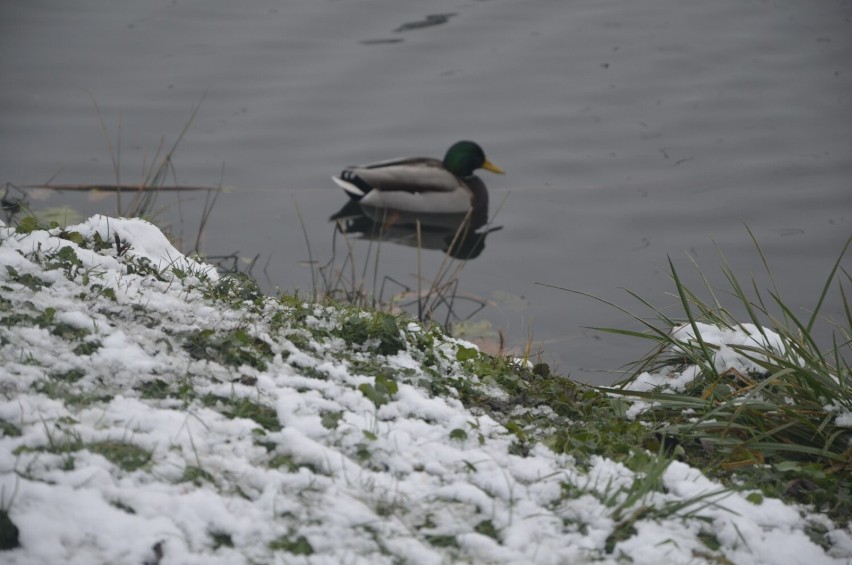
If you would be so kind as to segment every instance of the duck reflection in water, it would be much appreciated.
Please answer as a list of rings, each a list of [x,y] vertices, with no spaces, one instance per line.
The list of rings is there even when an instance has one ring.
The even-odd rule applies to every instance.
[[[500,228],[477,231],[488,222],[488,193],[484,183],[473,173],[479,167],[502,175],[502,170],[487,159],[479,145],[470,141],[460,141],[450,147],[443,160],[420,157],[396,159],[347,168],[337,177],[331,177],[352,198],[343,208],[331,217],[344,233],[360,233],[363,238],[384,240],[429,249],[440,249],[457,259],[473,259],[482,252],[487,234]]]

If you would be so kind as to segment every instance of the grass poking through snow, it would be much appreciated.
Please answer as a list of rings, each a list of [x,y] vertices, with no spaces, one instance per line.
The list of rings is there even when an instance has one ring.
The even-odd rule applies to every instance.
[[[603,327],[602,331],[651,341],[654,351],[634,364],[627,379],[615,387],[600,389],[611,395],[638,402],[629,414],[654,431],[661,443],[711,475],[762,489],[766,494],[812,504],[844,524],[852,519],[852,426],[847,420],[852,409],[852,317],[846,291],[851,275],[841,267],[852,240],[847,240],[830,270],[812,311],[801,313],[783,301],[763,252],[752,236],[771,283],[771,290],[762,291],[754,280],[742,281],[722,257],[721,268],[728,288],[716,289],[698,269],[705,286],[697,290],[688,287],[670,260],[670,271],[682,315],[677,317],[631,293],[651,314],[649,318],[616,305],[645,327],[645,332]],[[830,324],[833,338],[828,346],[820,345],[814,335],[819,324]],[[830,292],[839,292],[842,312],[824,312],[823,306]],[[746,314],[747,323],[738,320],[724,304],[726,299]]]

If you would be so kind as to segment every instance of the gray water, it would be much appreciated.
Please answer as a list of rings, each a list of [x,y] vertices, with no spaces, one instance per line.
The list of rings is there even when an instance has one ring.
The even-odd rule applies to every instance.
[[[101,118],[120,149],[120,181],[137,183],[162,141],[173,143],[196,105],[201,105],[174,158],[178,184],[226,186],[215,206],[202,243],[207,254],[260,255],[252,273],[268,288],[311,290],[312,280],[299,214],[304,219],[314,261],[331,258],[333,227],[327,220],[347,199],[328,177],[347,165],[406,155],[440,156],[456,139],[475,139],[507,175],[480,174],[491,192],[491,208],[500,231],[489,234],[483,254],[463,266],[458,293],[487,299],[489,304],[472,318],[493,342],[501,331],[510,346],[521,346],[529,339],[560,372],[590,382],[611,382],[616,367],[644,353],[648,345],[583,329],[588,326],[638,327],[620,312],[585,297],[535,284],[545,283],[589,292],[645,312],[621,289],[628,288],[658,305],[674,305],[667,256],[691,283],[691,255],[714,283],[722,283],[716,246],[739,275],[769,285],[746,225],[762,245],[786,303],[800,313],[811,308],[852,226],[852,1],[513,0],[418,2],[412,0],[211,2],[202,0],[76,2],[5,0],[0,7],[0,166],[5,182],[108,183],[117,180]],[[192,193],[161,197],[159,218],[192,246],[204,197]],[[81,215],[116,212],[115,198],[35,191],[28,198],[37,210],[71,205]],[[416,289],[417,252],[408,246],[381,245],[380,272]],[[425,278],[437,269],[443,256],[437,251],[423,251],[420,268]],[[840,318],[839,294],[831,293],[824,311]],[[355,256],[365,258],[370,247],[356,240]]]

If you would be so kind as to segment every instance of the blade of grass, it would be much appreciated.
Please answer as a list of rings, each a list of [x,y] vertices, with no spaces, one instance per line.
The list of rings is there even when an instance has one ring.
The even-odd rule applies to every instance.
[[[694,336],[703,352],[707,367],[713,375],[718,376],[715,366],[714,357],[710,353],[699,330],[686,296],[685,286],[681,282],[670,256],[668,260],[672,276],[685,313],[693,330]]]
[[[819,297],[813,312],[806,326],[808,335],[812,330],[815,321],[820,311],[831,284],[843,258],[852,242],[852,235],[847,240],[827,278]]]

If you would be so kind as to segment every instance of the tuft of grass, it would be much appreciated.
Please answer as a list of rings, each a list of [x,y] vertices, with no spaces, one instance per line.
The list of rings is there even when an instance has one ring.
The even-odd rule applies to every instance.
[[[213,543],[214,550],[223,547],[227,547],[231,548],[234,547],[232,537],[230,534],[222,532],[210,532],[209,534]]]
[[[189,482],[196,486],[200,486],[204,483],[207,482],[211,484],[215,484],[215,479],[211,474],[200,467],[190,465],[185,468],[182,477],[177,481],[180,483]]]
[[[277,538],[269,543],[268,547],[274,551],[285,551],[295,555],[313,555],[313,548],[307,538],[303,536],[293,537],[285,535]]]
[[[90,451],[102,455],[123,470],[127,472],[135,471],[143,467],[151,460],[152,452],[129,442],[119,441],[102,441],[89,444],[85,447]]]
[[[393,355],[405,348],[400,335],[400,329],[395,316],[381,311],[376,311],[369,315],[365,315],[361,313],[355,313],[346,319],[338,331],[339,336],[343,338],[347,343],[360,345],[375,350],[379,353],[385,355]]]
[[[499,533],[491,520],[483,520],[474,527],[474,531],[481,534],[489,537],[495,540],[499,541]]]
[[[0,437],[20,437],[22,434],[21,428],[13,423],[2,420],[0,420]]]
[[[682,316],[676,318],[632,293],[629,293],[652,312],[650,319],[587,293],[564,289],[600,300],[623,311],[645,327],[645,332],[603,327],[598,330],[653,342],[653,350],[633,365],[627,378],[617,386],[599,390],[630,402],[645,401],[649,407],[636,418],[670,448],[677,448],[692,464],[704,468],[708,474],[732,481],[735,475],[749,486],[761,488],[766,494],[811,504],[842,524],[852,520],[852,429],[837,422],[838,413],[852,413],[852,315],[846,292],[851,275],[840,266],[852,242],[848,238],[826,279],[813,310],[801,316],[781,298],[764,253],[751,235],[772,285],[771,290],[762,291],[754,279],[745,284],[721,256],[721,268],[728,288],[716,289],[696,264],[705,286],[700,291],[688,288],[670,259],[669,266]],[[713,336],[716,330],[737,331],[753,336],[749,343],[724,345],[755,367],[749,370],[726,365]],[[646,371],[679,376],[687,370],[695,375],[680,391],[665,386],[646,391],[630,389]],[[840,320],[821,310],[831,289],[836,289],[843,303]],[[833,337],[828,347],[821,347],[814,336],[817,323],[830,323]],[[723,294],[745,313],[749,326],[739,321],[718,297]]]
[[[61,468],[68,471],[75,467],[74,455],[82,450],[101,455],[124,471],[132,472],[142,468],[149,463],[152,457],[152,452],[127,441],[111,440],[95,442],[88,444],[83,441],[78,432],[71,427],[75,422],[71,419],[66,420],[60,419],[51,427],[45,422],[44,427],[47,438],[47,446],[30,447],[25,445],[19,446],[13,450],[14,454],[34,451],[39,452],[46,452],[63,456]]]
[[[388,403],[398,391],[398,384],[386,374],[378,374],[375,378],[374,386],[367,383],[360,384],[358,388],[364,395],[378,407]]]
[[[358,307],[390,312],[409,311],[420,321],[435,321],[447,327],[456,322],[470,319],[487,306],[488,300],[459,291],[462,272],[468,260],[477,256],[488,233],[502,228],[492,226],[493,219],[483,225],[485,231],[475,231],[478,219],[472,209],[448,238],[442,261],[430,279],[422,270],[423,234],[430,229],[417,221],[411,228],[417,251],[415,283],[410,286],[389,276],[380,277],[379,265],[386,226],[394,225],[390,212],[385,222],[377,223],[363,233],[370,242],[362,262],[356,259],[355,248],[350,233],[345,226],[345,222],[339,219],[334,228],[331,256],[325,264],[320,265],[315,261],[301,212],[295,205],[303,231],[311,270],[313,300],[322,302],[329,301],[350,304]],[[338,233],[343,240],[346,251],[339,253]]]
[[[75,383],[85,376],[86,372],[81,369],[72,369],[60,374],[52,375],[52,378],[69,383]]]
[[[137,182],[122,183],[123,172],[121,162],[121,127],[114,141],[94,97],[93,103],[103,131],[115,178],[115,183],[75,184],[54,184],[51,180],[44,184],[26,185],[19,188],[8,182],[0,199],[0,208],[7,217],[6,223],[11,224],[14,217],[22,212],[22,217],[16,223],[18,233],[25,234],[44,227],[55,228],[60,227],[57,221],[50,221],[48,226],[39,222],[48,221],[52,215],[49,209],[32,210],[27,201],[27,194],[24,189],[31,189],[80,192],[111,192],[116,195],[115,210],[117,216],[142,218],[153,222],[166,210],[176,204],[157,203],[160,193],[177,195],[176,206],[181,207],[185,201],[181,193],[204,193],[204,199],[194,242],[190,251],[196,254],[200,253],[203,236],[222,187],[221,183],[217,186],[189,186],[177,184],[177,174],[174,162],[177,150],[188,131],[203,102],[203,95],[201,100],[191,108],[189,116],[171,146],[166,145],[165,137],[161,138],[152,156],[144,155],[141,176]],[[103,242],[107,248],[115,246],[118,256],[122,255],[131,247],[116,236],[114,240]],[[84,238],[79,234],[62,231],[59,236],[84,247]],[[172,233],[164,226],[163,231],[179,248],[182,235]],[[69,221],[67,208],[60,220],[64,222]],[[9,196],[12,189],[19,193],[21,197]],[[66,275],[70,278],[74,273],[66,270]],[[78,216],[72,209],[72,217]],[[96,251],[104,247],[95,246]]]
[[[219,332],[209,329],[191,331],[185,334],[184,348],[188,351],[193,358],[200,360],[214,361],[226,366],[238,367],[245,365],[262,370],[266,369],[266,362],[273,357],[271,345],[260,338],[252,336],[247,329],[237,328],[232,330]]]
[[[45,281],[39,277],[30,273],[20,273],[13,267],[8,265],[5,267],[10,281],[15,282],[33,291],[37,291],[45,287],[49,287],[53,284]]]
[[[100,121],[112,162],[115,179],[115,185],[111,187],[99,187],[100,189],[111,188],[116,191],[116,212],[119,217],[150,217],[156,214],[156,204],[157,198],[170,176],[176,179],[174,156],[181,142],[200,108],[202,100],[192,108],[189,116],[171,147],[165,150],[165,137],[160,142],[149,164],[143,165],[143,174],[138,184],[129,187],[122,184],[121,151],[121,142],[120,129],[115,144],[94,97],[92,101]],[[123,192],[129,192],[132,197],[130,202],[124,206],[122,198]],[[208,192],[208,202],[205,206],[205,220],[209,213],[206,206],[210,205]],[[203,229],[203,223],[199,232],[199,240]]]
[[[141,398],[148,399],[164,399],[169,398],[172,394],[170,384],[161,379],[155,379],[151,381],[147,381],[135,386],[134,389],[140,393]]]
[[[454,548],[458,548],[459,546],[456,536],[452,535],[425,535],[424,537],[427,542],[436,547],[445,548],[451,547]]]
[[[276,410],[253,401],[247,398],[229,397],[225,397],[211,394],[207,394],[201,400],[204,405],[210,407],[221,407],[223,414],[230,418],[244,418],[251,419],[264,429],[268,431],[280,431],[282,427],[278,419]]]
[[[344,415],[343,411],[326,411],[321,413],[321,423],[324,428],[331,430],[335,430],[338,426]]]

